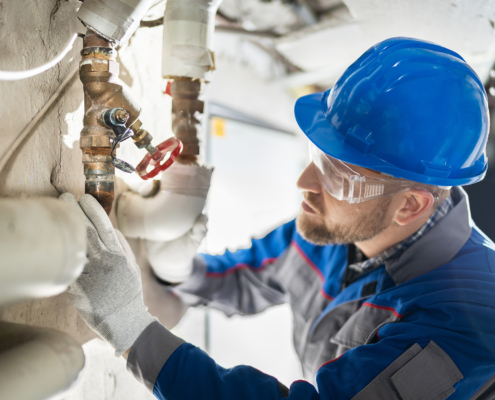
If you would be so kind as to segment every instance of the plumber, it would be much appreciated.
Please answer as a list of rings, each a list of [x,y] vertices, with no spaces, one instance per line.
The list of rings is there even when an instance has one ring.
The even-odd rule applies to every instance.
[[[296,121],[309,140],[311,161],[296,183],[305,196],[298,217],[258,240],[253,240],[250,248],[215,256],[194,253],[206,230],[200,220],[184,238],[182,257],[190,262],[177,262],[185,271],[172,290],[190,306],[207,305],[229,314],[255,314],[275,304],[290,303],[294,317],[294,343],[308,381],[296,381],[288,388],[269,375],[245,365],[225,370],[198,348],[177,337],[160,324],[144,307],[139,267],[123,235],[114,229],[102,207],[89,195],[83,195],[78,203],[69,193],[61,196],[65,201],[75,203],[86,217],[89,241],[88,260],[84,272],[69,290],[70,299],[84,320],[115,349],[117,356],[127,356],[127,368],[160,399],[174,400],[219,399],[255,400],[272,399],[405,399],[486,399],[495,383],[495,245],[472,223],[467,195],[461,187],[482,180],[488,167],[485,151],[489,128],[487,97],[479,78],[459,54],[435,44],[408,38],[393,38],[374,45],[350,66],[330,89],[300,98],[295,105]],[[159,261],[167,259],[165,244],[154,249],[152,265],[158,276],[167,278],[166,268]]]

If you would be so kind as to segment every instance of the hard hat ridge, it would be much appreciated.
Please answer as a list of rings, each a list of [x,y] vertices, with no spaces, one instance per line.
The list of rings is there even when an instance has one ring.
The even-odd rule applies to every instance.
[[[298,124],[312,142],[323,151],[333,157],[343,161],[389,174],[396,177],[439,186],[459,186],[477,182],[483,178],[487,167],[485,152],[489,123],[486,93],[477,75],[458,53],[433,43],[407,38],[392,38],[379,43],[368,50],[345,71],[332,88],[324,92],[302,97],[296,102],[295,113]]]

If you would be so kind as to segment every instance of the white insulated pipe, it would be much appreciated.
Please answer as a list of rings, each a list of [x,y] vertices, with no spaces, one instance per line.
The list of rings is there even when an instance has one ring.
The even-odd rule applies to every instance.
[[[78,11],[77,16],[85,26],[104,38],[120,45],[125,44],[136,30],[145,14],[153,4],[155,0],[85,0]]]
[[[119,197],[116,209],[119,229],[127,238],[140,238],[160,242],[165,242],[179,238],[189,231],[204,208],[212,174],[212,169],[207,167],[194,165],[186,165],[176,162],[169,169],[162,173],[160,190],[154,197],[145,197],[133,192],[125,192]]]
[[[135,193],[127,192],[120,197],[117,214],[118,214],[119,228],[125,237],[134,238],[141,238],[160,242],[173,240],[182,236],[189,230],[203,209],[205,204],[205,198],[184,195],[161,191],[152,198],[144,198]]]
[[[57,330],[10,323],[0,321],[0,400],[42,400],[50,398],[67,390],[75,383],[85,364],[85,357],[81,346],[68,335]]]
[[[222,0],[167,0],[164,19],[163,53],[162,74],[165,79],[172,79],[178,77],[186,77],[209,81],[211,72],[215,69],[213,46],[215,23],[215,15]]]
[[[84,221],[76,210],[70,205],[59,200],[50,198],[12,199],[5,198],[0,200],[0,305],[27,299],[52,296],[63,292],[82,272],[86,258],[86,230]]]

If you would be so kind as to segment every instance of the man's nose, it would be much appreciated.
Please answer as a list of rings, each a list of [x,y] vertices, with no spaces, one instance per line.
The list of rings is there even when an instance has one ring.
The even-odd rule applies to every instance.
[[[312,161],[305,169],[302,173],[297,182],[297,186],[300,190],[320,194],[322,189],[321,184],[316,173],[316,167]]]

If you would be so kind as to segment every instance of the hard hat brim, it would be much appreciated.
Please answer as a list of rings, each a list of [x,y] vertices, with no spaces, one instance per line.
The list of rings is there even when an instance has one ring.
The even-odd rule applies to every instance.
[[[487,170],[487,165],[482,172],[476,176],[459,179],[452,179],[429,176],[405,170],[397,167],[371,154],[364,154],[358,151],[344,142],[344,136],[335,129],[329,121],[325,117],[323,100],[324,92],[319,92],[301,97],[296,101],[294,109],[296,122],[311,142],[328,155],[345,162],[391,175],[392,176],[422,183],[441,186],[461,186],[475,183],[483,179]]]

